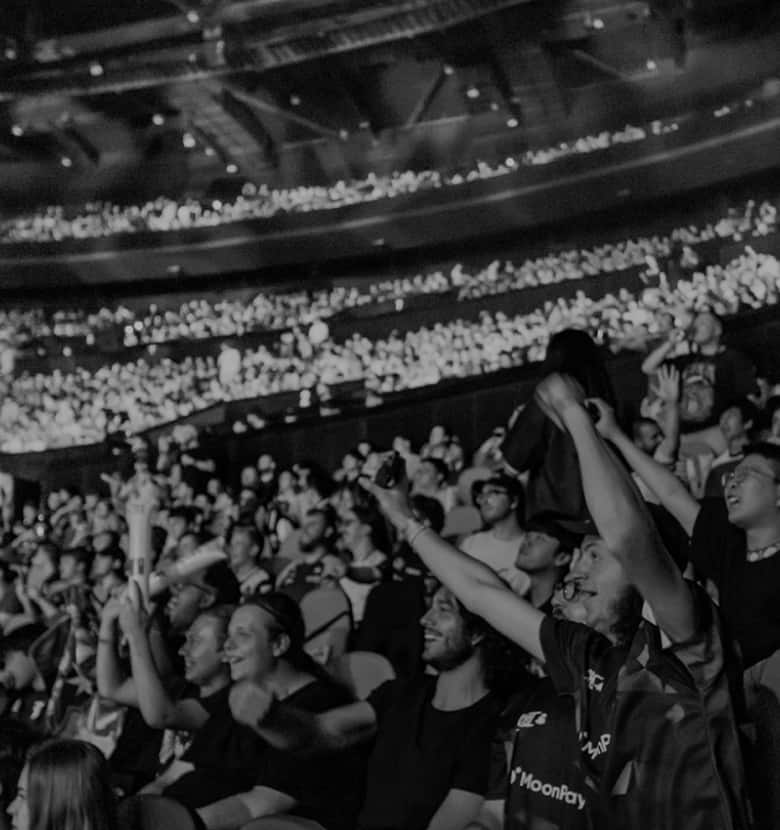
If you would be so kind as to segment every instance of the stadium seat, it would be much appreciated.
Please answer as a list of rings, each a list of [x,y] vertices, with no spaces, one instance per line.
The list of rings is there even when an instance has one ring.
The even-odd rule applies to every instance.
[[[349,601],[343,591],[338,586],[324,586],[309,592],[302,599],[300,605],[306,628],[306,651],[322,662],[326,663],[341,656],[346,651],[348,638],[352,627],[351,612]]]
[[[344,654],[330,665],[331,671],[337,678],[350,687],[358,699],[365,699],[384,682],[395,678],[395,672],[391,664],[384,656],[371,652],[357,651]]]

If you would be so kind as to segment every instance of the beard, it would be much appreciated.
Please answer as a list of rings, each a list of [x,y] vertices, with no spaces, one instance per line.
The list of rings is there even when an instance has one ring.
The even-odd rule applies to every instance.
[[[475,646],[468,638],[463,638],[454,642],[448,641],[445,646],[443,652],[424,660],[428,665],[440,672],[453,670],[464,664],[475,652]]]

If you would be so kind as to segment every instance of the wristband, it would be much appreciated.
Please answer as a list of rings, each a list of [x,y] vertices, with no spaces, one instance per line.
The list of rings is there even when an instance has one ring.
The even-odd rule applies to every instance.
[[[426,525],[425,525],[413,518],[410,518],[407,522],[405,530],[407,541],[411,548],[420,534],[426,530],[431,529]]]

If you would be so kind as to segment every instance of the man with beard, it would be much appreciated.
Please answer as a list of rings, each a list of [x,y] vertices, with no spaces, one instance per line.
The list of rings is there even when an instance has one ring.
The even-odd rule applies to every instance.
[[[387,490],[366,482],[390,520],[406,533],[410,544],[428,566],[468,608],[545,664],[557,692],[573,697],[581,772],[601,815],[596,826],[698,830],[741,830],[750,826],[740,746],[730,692],[727,656],[716,611],[704,592],[686,582],[666,550],[639,495],[626,472],[597,433],[578,384],[570,378],[553,373],[536,387],[536,401],[557,428],[569,432],[577,455],[586,504],[600,535],[587,538],[572,560],[567,579],[572,597],[564,621],[547,615],[510,591],[489,568],[455,549],[413,518],[403,487]],[[553,782],[534,781],[532,786],[551,799],[561,796]],[[604,404],[597,404],[600,421],[604,416]]]
[[[302,525],[299,546],[302,556],[288,564],[279,574],[276,581],[276,588],[298,602],[310,591],[316,588],[328,577],[337,579],[344,570],[344,564],[332,551],[337,530],[335,512],[328,506],[311,508],[305,515]]]
[[[357,825],[360,830],[436,830],[463,825],[476,814],[486,792],[490,743],[500,702],[490,688],[492,671],[490,643],[496,643],[496,636],[481,619],[466,611],[447,588],[440,588],[435,594],[430,608],[421,621],[424,631],[423,661],[438,674],[386,681],[365,700],[314,716],[274,701],[273,715],[268,712],[273,699],[261,686],[246,683],[238,685],[230,696],[234,718],[248,725],[273,744],[284,749],[328,750],[343,749],[371,738],[375,739],[368,759],[365,796]]]

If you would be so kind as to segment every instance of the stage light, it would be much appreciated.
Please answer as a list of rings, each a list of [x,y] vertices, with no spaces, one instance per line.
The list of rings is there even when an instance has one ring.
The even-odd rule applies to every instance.
[[[519,124],[519,120],[515,117],[513,116],[507,119],[507,126],[511,128],[516,128]]]
[[[21,125],[17,124],[13,124],[11,127],[11,132],[13,136],[17,137],[21,137],[24,133],[24,129]]]
[[[234,174],[238,172],[238,167],[234,162],[233,164],[232,162],[227,164],[225,169],[228,174]]]
[[[200,22],[200,15],[196,10],[192,9],[186,13],[186,18],[188,22],[194,25]]]
[[[66,168],[70,168],[72,165],[72,161],[70,157],[66,156],[62,156],[60,160],[61,167],[62,166]]]
[[[290,97],[290,104],[295,107],[299,106],[301,103],[301,98],[296,94],[292,94]]]
[[[475,99],[480,96],[480,92],[478,88],[472,85],[472,86],[468,87],[466,91],[466,96],[470,99]]]
[[[104,74],[104,70],[101,64],[96,61],[92,61],[89,66],[89,72],[92,77],[99,77]]]
[[[156,126],[161,126],[164,124],[165,120],[164,116],[159,113],[155,113],[152,117],[152,123]]]
[[[194,136],[190,132],[185,132],[182,136],[182,143],[185,148],[190,149],[196,147],[196,141]]]

